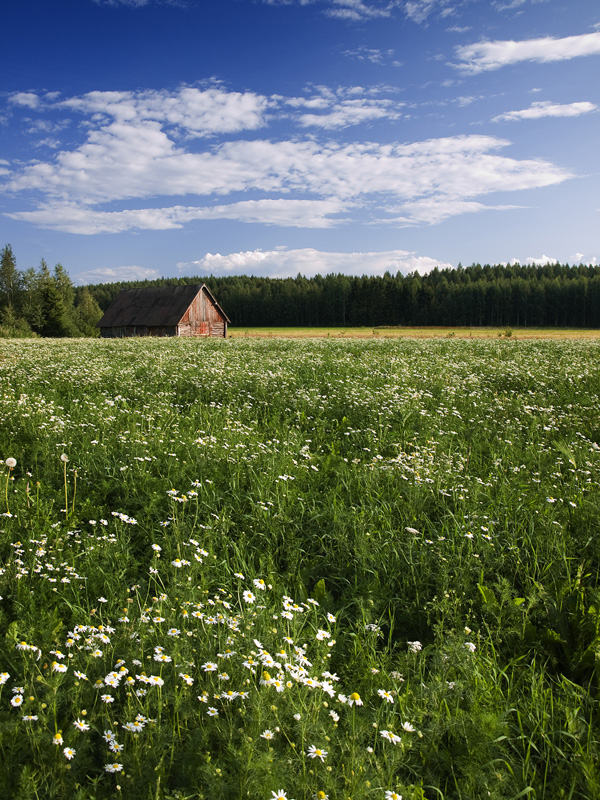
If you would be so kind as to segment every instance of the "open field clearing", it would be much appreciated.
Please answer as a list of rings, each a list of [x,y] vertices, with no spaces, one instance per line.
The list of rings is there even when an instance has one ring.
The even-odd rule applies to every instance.
[[[452,800],[600,798],[599,684],[600,672],[600,342],[459,338],[294,341],[281,338],[1,341],[0,361],[0,798],[263,800]]]
[[[600,339],[600,329],[527,328],[501,328],[441,327],[430,326],[424,327],[382,326],[373,328],[367,327],[280,327],[230,327],[228,333],[229,338],[273,338],[277,337],[290,338],[416,338],[421,339],[444,338],[493,339],[502,338],[555,340],[570,339]]]

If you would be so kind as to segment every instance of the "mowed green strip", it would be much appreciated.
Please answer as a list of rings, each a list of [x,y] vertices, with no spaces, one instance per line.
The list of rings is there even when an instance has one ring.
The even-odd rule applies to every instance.
[[[596,341],[515,339],[516,334],[488,339],[285,338],[1,341],[0,353],[0,798],[282,798],[365,798],[592,798],[598,796],[597,653],[600,646],[600,483],[600,344]]]

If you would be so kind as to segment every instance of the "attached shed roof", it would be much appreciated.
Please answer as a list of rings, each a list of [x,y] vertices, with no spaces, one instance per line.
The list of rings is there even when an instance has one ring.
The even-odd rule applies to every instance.
[[[98,327],[155,326],[174,326],[178,324],[198,293],[203,290],[226,321],[230,322],[206,285],[194,284],[173,286],[127,289],[120,292],[98,323]]]

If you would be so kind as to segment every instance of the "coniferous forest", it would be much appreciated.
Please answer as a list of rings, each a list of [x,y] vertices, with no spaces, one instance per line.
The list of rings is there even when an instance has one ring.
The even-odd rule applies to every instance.
[[[20,271],[10,244],[0,250],[0,336],[98,336],[96,322],[122,289],[194,283],[206,283],[231,321],[237,327],[268,326],[349,326],[374,326],[569,327],[600,328],[600,265],[473,265],[466,267],[435,269],[424,276],[417,273],[376,276],[350,276],[339,273],[309,278],[302,276],[282,279],[248,276],[164,278],[155,280],[118,282],[75,287],[62,265],[58,264],[51,270],[43,259],[38,267]]]
[[[205,282],[235,326],[430,326],[600,327],[600,266],[575,266],[552,264],[541,266],[476,265],[452,269],[435,269],[427,275],[418,274],[351,277],[343,274],[279,279],[243,276],[199,277],[105,284],[85,287],[101,308],[105,310],[122,288]]]

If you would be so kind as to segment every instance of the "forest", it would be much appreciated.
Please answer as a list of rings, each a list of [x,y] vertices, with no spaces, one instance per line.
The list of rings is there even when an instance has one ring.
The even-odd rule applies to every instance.
[[[600,266],[550,263],[545,265],[474,264],[466,267],[435,269],[423,276],[417,273],[376,276],[349,276],[341,273],[309,278],[299,275],[285,279],[251,276],[199,276],[75,286],[60,263],[51,270],[43,259],[38,267],[20,271],[10,244],[0,252],[0,336],[98,336],[97,321],[122,289],[196,283],[206,283],[235,327],[268,326],[336,327],[377,326],[560,327],[600,328]]]
[[[278,279],[252,276],[198,277],[93,285],[86,288],[102,309],[106,309],[122,288],[205,282],[235,326],[440,326],[600,327],[600,266],[576,266],[549,264],[542,266],[475,265],[450,269],[435,269],[425,276],[419,273],[355,277],[342,274]]]

